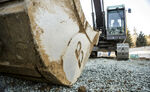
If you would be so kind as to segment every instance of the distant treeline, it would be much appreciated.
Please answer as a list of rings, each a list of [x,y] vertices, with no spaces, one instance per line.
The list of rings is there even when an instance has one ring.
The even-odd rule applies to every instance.
[[[138,34],[136,33],[136,29],[134,29],[134,33],[131,37],[130,31],[128,29],[127,32],[127,37],[125,42],[130,44],[128,45],[131,47],[139,47],[146,46],[150,46],[150,35],[145,35],[141,30],[140,34]]]

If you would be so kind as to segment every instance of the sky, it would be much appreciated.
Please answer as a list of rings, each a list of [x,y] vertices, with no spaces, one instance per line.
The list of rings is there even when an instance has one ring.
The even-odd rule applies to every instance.
[[[126,13],[127,17],[126,15],[127,19],[127,26],[131,33],[132,34],[135,32],[132,30],[136,29],[137,33],[140,33],[141,30],[145,35],[150,35],[150,0],[104,0],[105,11],[106,11],[106,7],[108,6],[119,5],[124,4],[126,8],[127,11],[129,7],[130,9],[131,7],[131,13],[126,12],[128,13]],[[87,21],[92,25],[91,8],[91,0],[80,0],[81,2],[82,8],[86,17]]]

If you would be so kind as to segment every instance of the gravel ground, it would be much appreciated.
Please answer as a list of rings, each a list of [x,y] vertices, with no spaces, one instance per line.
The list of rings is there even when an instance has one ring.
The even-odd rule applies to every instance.
[[[114,59],[110,59],[98,58],[96,59],[89,59],[89,60],[86,65],[84,70],[83,70],[82,74],[76,83],[71,87],[66,87],[62,86],[54,85],[43,83],[37,83],[30,81],[23,80],[9,77],[0,75],[0,92],[25,92],[70,92],[76,92],[80,86],[84,86],[86,88],[87,92],[136,92],[150,92],[150,61],[142,60],[135,60],[121,61],[117,61]]]

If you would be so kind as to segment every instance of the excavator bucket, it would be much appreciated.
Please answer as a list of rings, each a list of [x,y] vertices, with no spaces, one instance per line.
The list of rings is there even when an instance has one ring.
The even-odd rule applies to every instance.
[[[0,0],[0,73],[12,75],[16,77],[47,82],[64,85],[71,85],[77,81],[77,79],[80,75],[89,56],[94,44],[97,44],[100,33],[93,30],[92,29],[86,20],[80,5],[80,0]]]

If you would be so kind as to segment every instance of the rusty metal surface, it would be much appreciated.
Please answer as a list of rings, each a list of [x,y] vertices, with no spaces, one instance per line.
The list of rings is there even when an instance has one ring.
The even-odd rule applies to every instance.
[[[79,0],[25,0],[20,2],[14,2],[11,4],[0,6],[0,40],[2,43],[2,53],[0,56],[0,72],[4,73],[8,73],[25,76],[32,77],[37,77],[40,79],[57,84],[72,85],[77,79],[80,75],[93,47],[93,45],[97,43],[99,35],[99,33],[92,30],[90,26],[87,22],[82,11]]]

